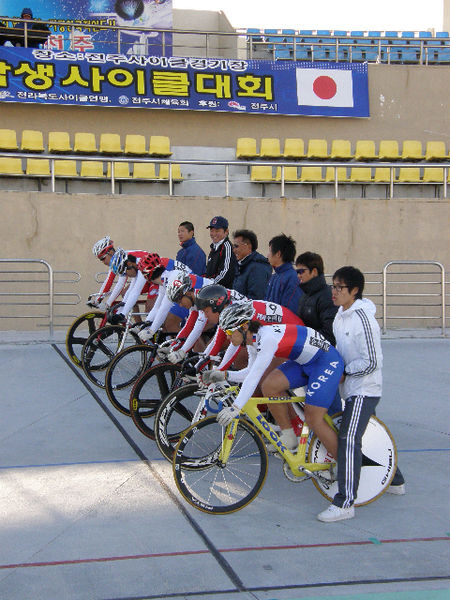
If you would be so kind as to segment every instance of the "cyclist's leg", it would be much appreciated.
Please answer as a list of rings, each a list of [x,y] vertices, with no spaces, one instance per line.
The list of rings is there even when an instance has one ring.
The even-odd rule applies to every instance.
[[[379,401],[379,397],[354,396],[346,399],[344,410],[339,432],[338,449],[338,491],[333,500],[333,504],[342,508],[348,508],[352,506],[357,494],[362,462],[362,454],[361,450],[362,438],[370,418],[374,413],[375,408]]]

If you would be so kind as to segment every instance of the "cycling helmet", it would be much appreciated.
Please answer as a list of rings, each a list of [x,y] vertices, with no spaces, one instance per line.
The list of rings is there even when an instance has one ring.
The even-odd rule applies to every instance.
[[[138,268],[142,273],[147,280],[151,280],[154,275],[155,270],[162,268],[164,271],[164,266],[159,255],[156,253],[148,253],[147,255],[141,258],[138,264]]]
[[[245,323],[249,322],[252,318],[255,312],[252,301],[245,301],[243,302],[233,303],[222,312],[219,319],[219,326],[223,331],[236,329]]]
[[[105,237],[97,241],[93,246],[92,251],[95,257],[101,259],[105,256],[107,252],[113,248],[114,244],[113,240],[109,236],[105,236]]]
[[[116,274],[120,275],[124,275],[126,271],[128,256],[127,252],[121,248],[118,248],[115,253],[111,259],[109,266],[112,271]]]
[[[198,310],[203,310],[208,307],[211,307],[214,312],[220,313],[229,303],[228,293],[227,290],[224,286],[217,284],[212,284],[202,288],[197,295],[195,300],[195,304]]]
[[[173,278],[167,286],[166,293],[169,300],[173,302],[179,302],[186,293],[191,290],[193,285],[191,279],[188,274],[183,271],[175,271]]]

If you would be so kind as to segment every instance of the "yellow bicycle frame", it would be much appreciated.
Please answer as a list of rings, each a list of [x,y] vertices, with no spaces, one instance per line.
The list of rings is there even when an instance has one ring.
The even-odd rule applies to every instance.
[[[308,425],[304,423],[302,429],[296,454],[293,454],[281,441],[278,435],[260,412],[258,408],[258,404],[270,404],[300,402],[304,401],[304,397],[265,397],[261,398],[251,397],[241,411],[241,416],[247,416],[259,432],[275,447],[278,452],[288,464],[293,474],[298,477],[307,476],[309,473],[329,470],[331,466],[335,461],[330,458],[329,462],[321,463],[313,462],[307,462],[306,457],[307,443],[310,431]],[[239,418],[235,418],[226,428],[219,459],[225,465],[229,457],[237,429]],[[336,429],[331,418],[326,414],[324,418],[327,423],[336,431]]]

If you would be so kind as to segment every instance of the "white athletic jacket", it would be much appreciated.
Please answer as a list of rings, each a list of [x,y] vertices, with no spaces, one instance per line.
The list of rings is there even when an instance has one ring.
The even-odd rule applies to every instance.
[[[345,399],[354,396],[380,397],[382,389],[382,355],[380,329],[375,317],[376,308],[373,302],[367,299],[357,299],[349,309],[345,310],[340,306],[333,323],[333,330],[336,340],[336,348],[344,360],[346,377],[344,383],[340,387],[341,396]]]

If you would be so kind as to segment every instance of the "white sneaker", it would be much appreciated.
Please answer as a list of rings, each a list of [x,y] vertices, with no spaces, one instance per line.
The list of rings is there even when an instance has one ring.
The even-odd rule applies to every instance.
[[[405,486],[405,484],[402,484],[398,485],[391,485],[387,488],[386,493],[388,493],[396,495],[405,495],[406,491]]]
[[[347,508],[342,508],[335,505],[331,504],[328,508],[317,515],[317,520],[324,522],[332,522],[349,519],[355,516],[354,506]]]
[[[298,439],[294,434],[293,430],[283,430],[279,435],[280,440],[283,444],[290,451],[295,453],[298,447]],[[266,443],[268,453],[276,455],[277,457],[278,453],[275,447],[269,442]]]

